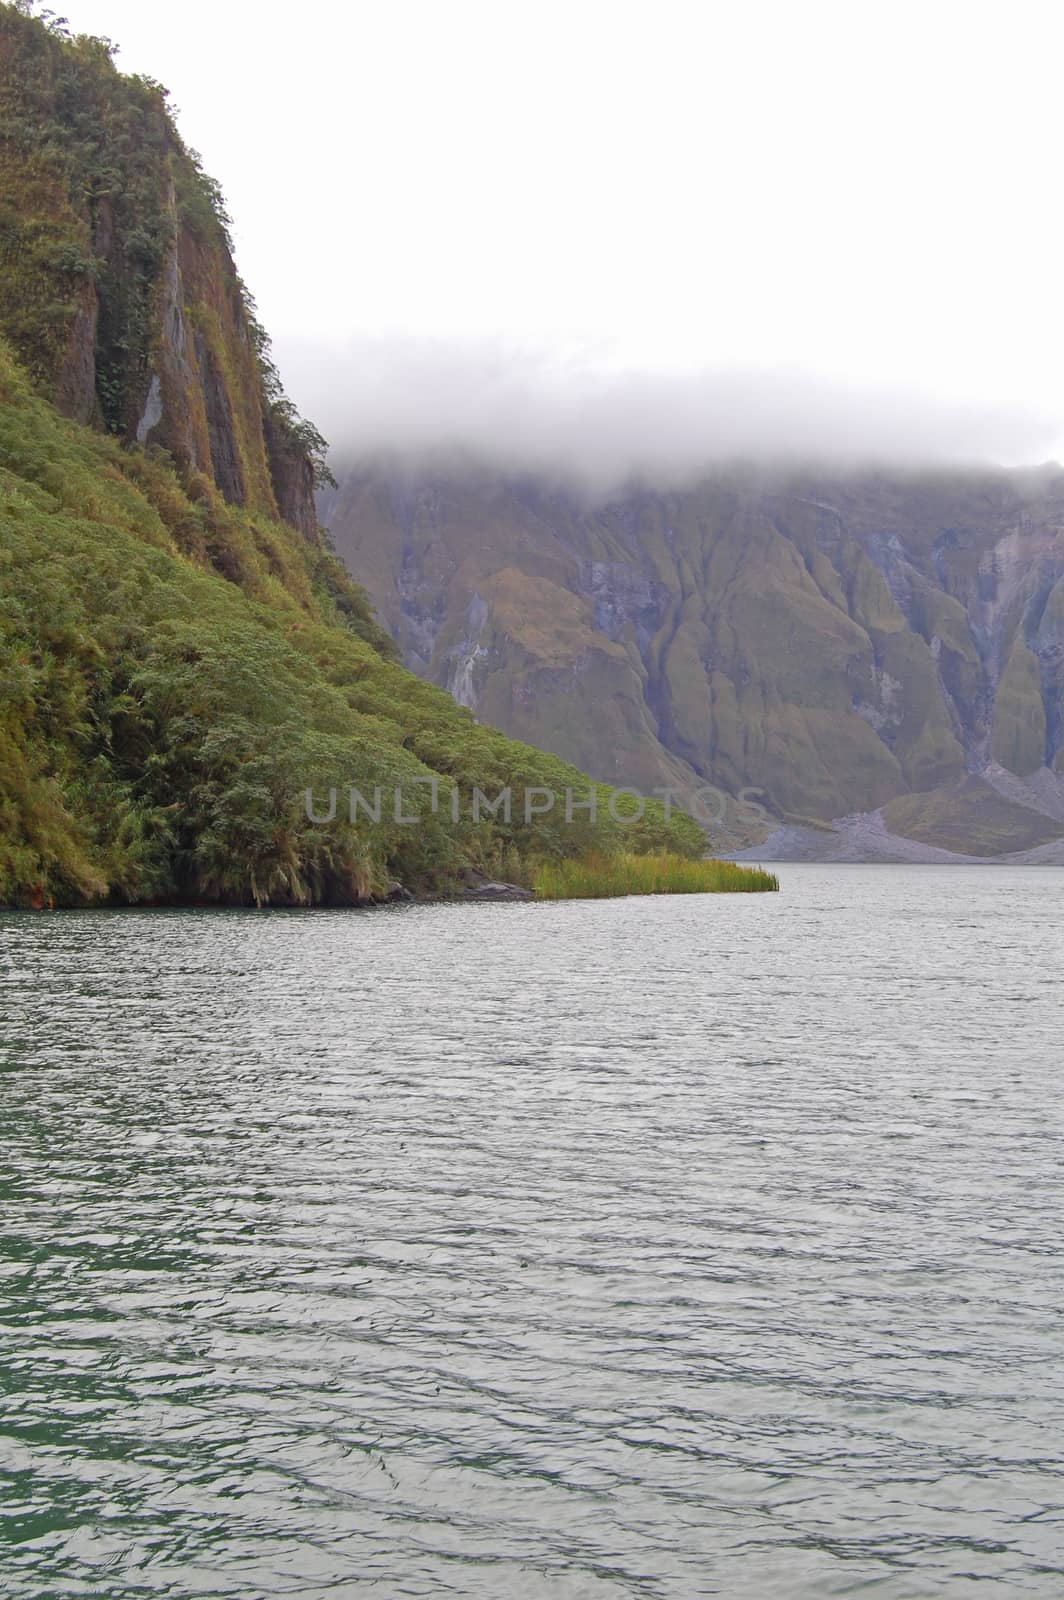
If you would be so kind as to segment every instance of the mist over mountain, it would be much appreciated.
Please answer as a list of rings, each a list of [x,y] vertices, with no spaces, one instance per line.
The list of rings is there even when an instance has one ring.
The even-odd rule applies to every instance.
[[[339,485],[318,498],[336,550],[367,589],[409,668],[449,691],[485,723],[574,762],[605,782],[692,790],[707,781],[729,799],[712,835],[714,848],[827,858],[935,860],[1059,855],[1064,824],[1064,473],[1051,463],[1060,429],[1035,413],[878,386],[855,386],[795,370],[634,371],[609,366],[599,350],[575,347],[565,360],[529,346],[379,338],[311,359],[310,347],[285,353],[295,392],[323,423]],[[749,828],[733,799],[755,791],[771,833]]]
[[[492,472],[541,474],[602,496],[635,479],[660,488],[686,486],[714,465],[739,459],[840,469],[1041,463],[1055,450],[1059,429],[1045,417],[1012,408],[956,403],[916,391],[848,384],[796,370],[633,371],[609,367],[600,353],[578,348],[566,357],[493,341],[453,342],[412,338],[371,338],[333,349],[297,341],[283,347],[285,370],[293,391],[331,441],[333,462],[341,471],[381,458],[417,471],[480,467]]]

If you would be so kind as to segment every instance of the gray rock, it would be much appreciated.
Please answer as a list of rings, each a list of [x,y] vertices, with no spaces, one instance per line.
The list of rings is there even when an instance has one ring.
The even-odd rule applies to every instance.
[[[468,900],[483,901],[497,901],[501,900],[524,901],[536,898],[532,891],[511,883],[487,880],[476,880],[467,884],[463,897]]]
[[[415,896],[398,881],[391,881],[387,885],[381,898],[388,903],[405,902],[410,902],[414,900]]]

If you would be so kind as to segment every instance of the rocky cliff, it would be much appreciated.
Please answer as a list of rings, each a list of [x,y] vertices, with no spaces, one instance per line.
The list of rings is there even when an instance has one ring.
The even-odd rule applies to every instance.
[[[756,788],[772,822],[814,830],[806,854],[835,819],[862,817],[887,855],[896,836],[926,847],[980,855],[1041,848],[1064,832],[1064,473],[981,472],[824,477],[724,472],[681,494],[639,490],[597,506],[541,484],[469,474],[433,478],[356,471],[323,500],[323,513],[339,552],[364,582],[410,667],[451,691],[485,720],[575,761],[603,779],[645,787],[697,777],[733,794]]]
[[[4,279],[0,327],[41,392],[71,418],[168,452],[188,480],[201,473],[233,504],[287,521],[313,540],[318,536],[313,496],[316,461],[322,443],[285,402],[251,303],[234,265],[218,190],[180,139],[167,112],[165,90],[150,79],[119,74],[105,42],[88,37],[70,38],[58,22],[47,28],[18,6],[0,6],[0,271]]]

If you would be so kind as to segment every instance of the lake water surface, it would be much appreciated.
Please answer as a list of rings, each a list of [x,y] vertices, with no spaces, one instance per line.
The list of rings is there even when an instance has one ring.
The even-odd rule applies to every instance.
[[[1061,1093],[1064,870],[783,866],[781,895],[302,913],[133,912],[0,915],[0,1127],[4,1244],[0,1280],[0,1591],[11,1597],[454,1597],[579,1600],[814,1597],[1059,1596],[1064,1592],[1064,1101]]]

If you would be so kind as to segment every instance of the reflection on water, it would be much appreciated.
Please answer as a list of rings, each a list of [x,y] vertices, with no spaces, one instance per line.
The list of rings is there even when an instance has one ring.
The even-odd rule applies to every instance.
[[[0,916],[0,1119],[5,1247],[0,1285],[4,1593],[25,1600],[73,1596],[278,1596],[749,1597],[1037,1595],[1064,1593],[1064,1374],[1059,976],[1064,948],[1064,874],[1028,869],[789,868],[779,896],[302,913],[104,913]]]

